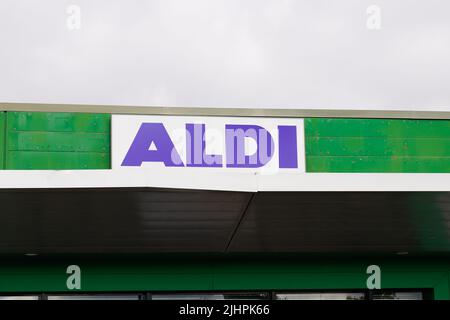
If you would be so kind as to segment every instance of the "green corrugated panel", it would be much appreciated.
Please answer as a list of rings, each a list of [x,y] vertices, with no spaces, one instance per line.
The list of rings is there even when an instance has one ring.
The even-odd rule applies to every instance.
[[[110,169],[110,115],[102,114],[58,113],[23,112],[7,112],[6,169]]]
[[[53,170],[72,169],[109,169],[110,156],[109,153],[77,152],[49,152],[27,151],[8,151],[7,156],[7,169],[49,169]]]
[[[450,172],[450,120],[411,120],[377,119],[337,119],[315,118],[313,119],[305,119],[305,136],[306,166],[308,172]]]
[[[450,154],[450,138],[406,138],[362,137],[333,137],[315,138],[307,137],[306,142],[307,154],[311,156],[353,156],[357,155],[386,157],[384,156],[415,157],[422,155],[429,157],[448,157]]]
[[[0,112],[0,169],[4,169],[5,151],[5,112]]]
[[[311,118],[305,120],[305,136],[310,137],[370,137],[425,138],[450,138],[450,120],[414,120],[392,119],[353,119],[331,118]]]
[[[110,115],[104,114],[69,113],[28,112],[8,112],[8,129],[11,131],[58,132],[82,132],[105,133],[110,133]]]
[[[70,132],[8,132],[8,151],[28,151],[51,152],[83,152],[106,153],[110,152],[109,134],[100,133]]]

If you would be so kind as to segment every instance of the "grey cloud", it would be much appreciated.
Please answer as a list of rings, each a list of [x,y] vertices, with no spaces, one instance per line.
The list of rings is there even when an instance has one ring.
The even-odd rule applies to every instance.
[[[450,1],[389,0],[377,1],[353,0],[330,1],[322,0],[128,0],[62,1],[2,0],[0,4],[0,101],[9,102],[81,103],[92,104],[281,108],[404,109],[433,110],[450,110],[450,19]],[[377,31],[366,29],[366,8],[373,3],[382,9],[382,29]],[[69,4],[79,5],[82,13],[82,29],[71,31],[66,28],[66,9]]]

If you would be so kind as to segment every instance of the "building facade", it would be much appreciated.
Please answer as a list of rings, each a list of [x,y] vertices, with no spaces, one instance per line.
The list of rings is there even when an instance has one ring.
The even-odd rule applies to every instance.
[[[379,298],[450,299],[450,190],[437,189],[384,191],[382,185],[375,191],[346,190],[342,192],[316,189],[309,191],[260,192],[185,190],[179,188],[111,187],[16,187],[4,182],[0,191],[2,206],[0,213],[0,299],[17,298],[49,299],[78,298],[160,299],[181,297],[202,299],[241,298],[270,299],[375,299]],[[339,174],[392,174],[389,178],[413,177],[419,186],[423,179],[437,178],[445,184],[450,168],[450,119],[408,115],[400,118],[396,115],[357,117],[324,113],[319,115],[303,116],[305,174],[335,174],[336,183],[343,183],[348,176]],[[0,112],[0,166],[4,180],[9,171],[24,180],[33,171],[55,173],[91,171],[105,177],[112,167],[111,112],[50,112],[43,108],[17,105]],[[378,288],[370,288],[372,272],[370,266],[379,267]]]

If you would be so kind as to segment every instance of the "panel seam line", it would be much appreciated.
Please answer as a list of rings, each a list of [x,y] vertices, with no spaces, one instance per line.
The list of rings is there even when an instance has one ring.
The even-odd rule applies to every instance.
[[[256,192],[254,192],[250,197],[247,203],[244,208],[242,213],[229,239],[224,251],[225,253],[229,252],[229,249],[234,238],[247,213],[251,203],[252,203],[254,196],[255,198]]]

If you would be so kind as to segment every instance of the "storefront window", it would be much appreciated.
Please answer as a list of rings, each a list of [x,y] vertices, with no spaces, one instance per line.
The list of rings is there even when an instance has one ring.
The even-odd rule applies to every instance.
[[[238,292],[234,293],[208,293],[196,294],[186,293],[172,294],[168,293],[160,294],[152,294],[151,297],[154,300],[254,300],[269,299],[270,295],[266,292],[260,293],[241,293]]]
[[[322,292],[324,293],[277,293],[275,296],[277,300],[361,300],[365,299],[365,294],[362,292],[344,293],[346,292],[332,293],[328,293]]]
[[[420,291],[415,291],[377,290],[378,291],[355,292],[310,292],[288,293],[275,293],[275,299],[280,300],[367,300],[424,300],[424,293]]]
[[[432,291],[428,289],[419,290],[393,289],[387,290],[371,290],[349,291],[314,291],[280,292],[265,291],[257,292],[155,292],[117,293],[87,293],[73,294],[69,293],[51,294],[46,293],[24,294],[17,293],[10,295],[4,294],[0,296],[0,300],[269,300],[273,299],[278,300],[419,300],[432,299]]]
[[[21,295],[1,296],[0,294],[0,300],[39,300],[39,298],[36,294],[36,296],[30,295]]]
[[[47,298],[49,300],[139,300],[139,295],[114,294],[109,295],[105,294],[84,294],[82,295],[48,295]]]
[[[423,300],[423,293],[421,292],[405,292],[383,291],[385,292],[376,293],[372,294],[372,300]]]

